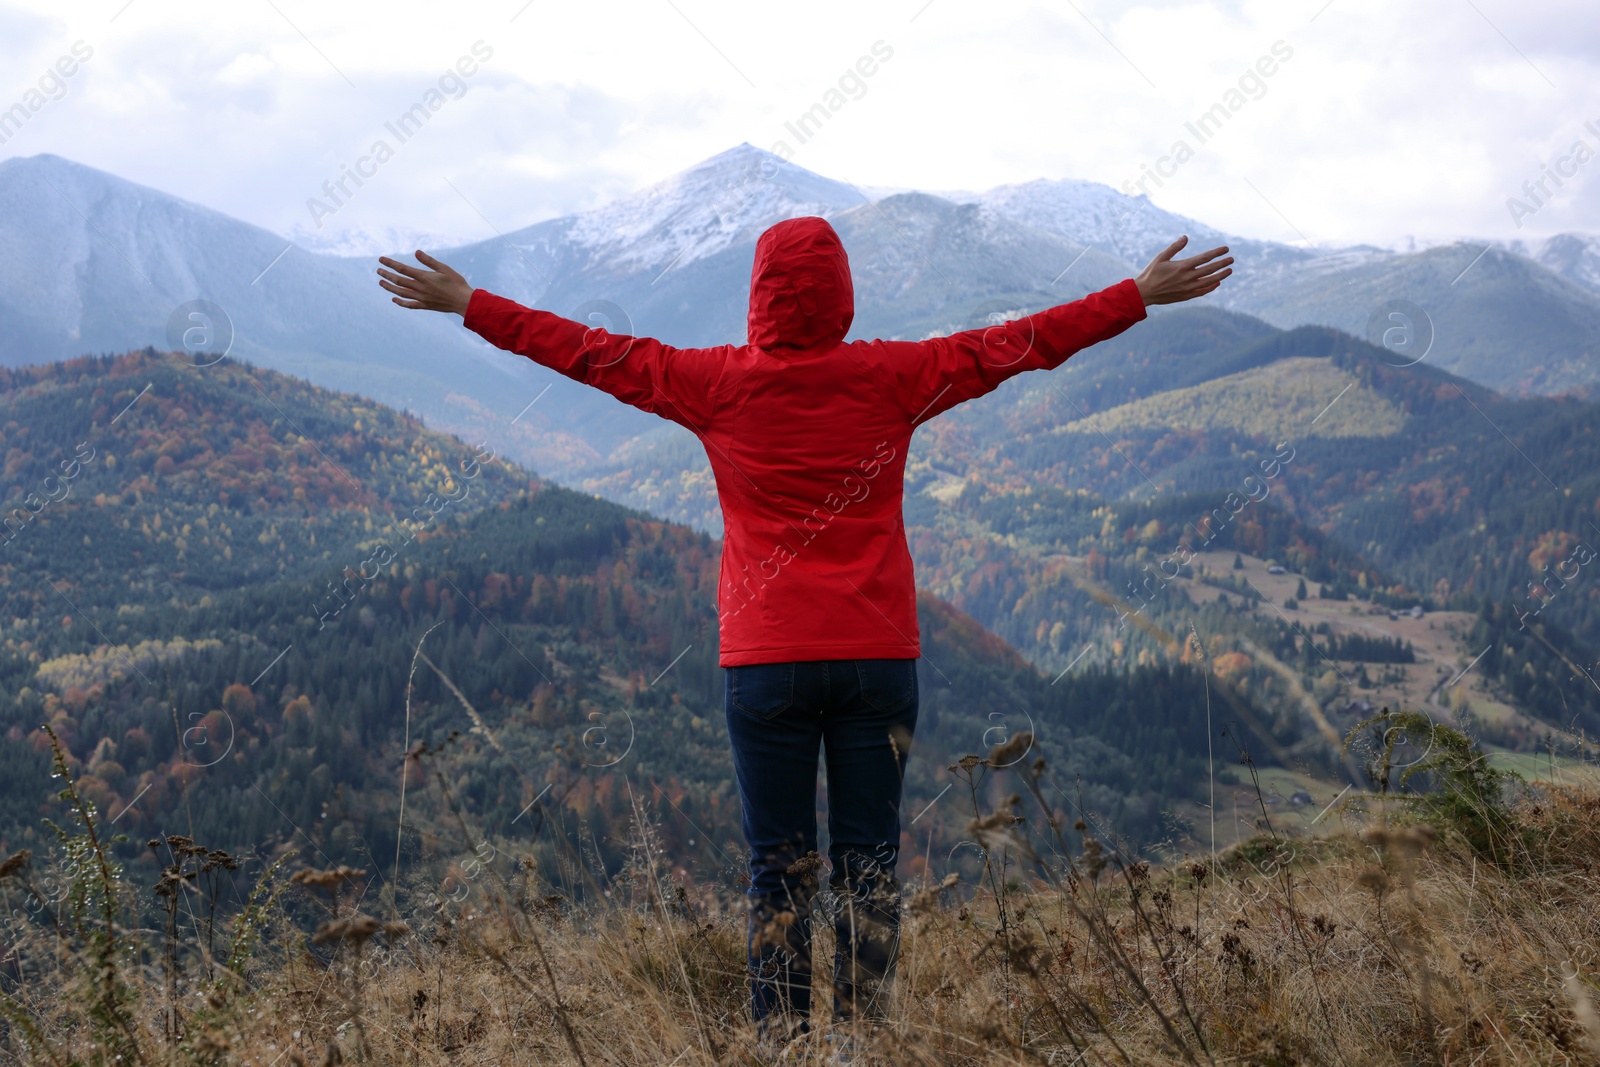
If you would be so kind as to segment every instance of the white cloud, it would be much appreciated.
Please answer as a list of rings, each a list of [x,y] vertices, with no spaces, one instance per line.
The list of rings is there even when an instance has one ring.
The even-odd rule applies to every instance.
[[[1039,177],[1083,177],[1119,187],[1160,155],[1278,39],[1295,54],[1153,198],[1161,205],[1241,234],[1342,243],[1475,235],[1506,237],[1600,228],[1600,165],[1587,167],[1518,231],[1504,202],[1571,145],[1600,114],[1600,27],[1587,0],[1555,0],[1536,6],[1504,0],[1439,0],[1422,6],[1367,0],[1081,1],[1073,6],[941,0],[870,4],[825,0],[776,8],[715,0],[612,0],[565,6],[542,0],[398,9],[391,5],[250,0],[234,6],[106,0],[65,13],[53,0],[27,0],[0,8],[0,50],[16,96],[78,38],[96,50],[67,93],[0,149],[4,156],[50,151],[156,186],[287,234],[306,226],[308,199],[479,39],[495,50],[462,99],[453,101],[326,225],[373,233],[422,232],[481,237],[605,201],[745,140],[768,148],[880,39],[894,54],[797,154],[799,164],[861,185],[975,189]],[[489,220],[449,189],[448,178]]]

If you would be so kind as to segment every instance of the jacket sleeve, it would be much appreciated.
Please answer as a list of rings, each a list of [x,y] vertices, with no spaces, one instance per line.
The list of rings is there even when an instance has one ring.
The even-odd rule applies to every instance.
[[[632,406],[674,421],[699,435],[712,415],[715,392],[732,348],[679,349],[653,339],[614,334],[546,311],[531,309],[478,288],[471,295],[463,324],[497,347],[518,354],[575,380],[595,387]]]
[[[899,399],[914,427],[963,402],[987,394],[1013,375],[1030,370],[1055,369],[1078,351],[1111,338],[1146,317],[1144,301],[1132,278],[1082,298],[1019,319],[918,342],[884,342]]]

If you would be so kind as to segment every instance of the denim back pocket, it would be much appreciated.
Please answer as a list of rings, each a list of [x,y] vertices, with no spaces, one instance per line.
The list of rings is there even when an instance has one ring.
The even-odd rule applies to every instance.
[[[773,720],[793,705],[795,681],[795,663],[774,663],[729,667],[729,690],[732,704],[742,711],[763,720]]]
[[[899,711],[911,703],[917,695],[916,659],[865,659],[855,661],[863,700],[874,710],[885,713]]]

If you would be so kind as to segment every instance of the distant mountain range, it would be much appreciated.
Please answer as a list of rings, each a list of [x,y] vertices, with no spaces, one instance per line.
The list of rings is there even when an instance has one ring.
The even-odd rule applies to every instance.
[[[879,198],[744,144],[610,205],[440,252],[479,285],[530,304],[688,345],[741,339],[753,241],[766,226],[783,218],[815,213],[834,220],[844,237],[859,281],[855,336],[917,337],[964,327],[990,314],[1036,310],[1127,277],[1181,232],[1197,247],[1226,241],[1239,257],[1238,274],[1210,303],[1282,328],[1321,323],[1365,336],[1374,314],[1399,298],[1425,311],[1433,341],[1428,362],[1501,391],[1547,394],[1600,384],[1600,238],[1570,233],[1530,246],[1447,245],[1404,254],[1371,247],[1305,248],[1232,236],[1094,182],[1044,180],[949,197],[910,192]],[[0,266],[0,364],[14,365],[145,345],[168,347],[172,314],[188,301],[204,299],[224,308],[234,332],[231,355],[329,387],[359,393],[417,414],[438,428],[499,442],[505,453],[572,484],[600,475],[595,468],[661,441],[663,425],[483,344],[448,319],[401,313],[373,283],[371,260],[311,252],[261,228],[58,157],[43,155],[0,162],[0,236],[9,251]]]

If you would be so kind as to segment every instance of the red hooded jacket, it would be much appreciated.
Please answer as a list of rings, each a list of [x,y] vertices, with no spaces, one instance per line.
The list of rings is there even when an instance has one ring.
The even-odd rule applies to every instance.
[[[1143,300],[1131,278],[1085,298],[1006,323],[922,341],[843,341],[854,316],[853,288],[846,253],[834,229],[820,217],[782,221],[762,234],[757,244],[751,285],[747,344],[691,349],[612,334],[475,289],[464,323],[490,342],[687,428],[703,442],[714,474],[725,525],[719,591],[720,665],[859,658],[916,658],[920,652],[913,572],[902,521],[902,478],[911,435],[918,425],[1023,371],[1056,368],[1075,352],[1116,335],[1146,316]]]

